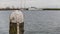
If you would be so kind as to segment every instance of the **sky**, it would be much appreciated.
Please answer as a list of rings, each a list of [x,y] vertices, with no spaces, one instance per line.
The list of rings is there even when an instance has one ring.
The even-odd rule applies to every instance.
[[[24,7],[29,7],[33,6],[31,7],[43,8],[60,8],[60,0],[0,0],[0,7],[13,7],[11,6],[17,7],[21,7],[19,8]]]
[[[19,0],[0,0],[0,7],[4,7],[2,8],[7,7],[13,7],[11,6],[19,7]]]

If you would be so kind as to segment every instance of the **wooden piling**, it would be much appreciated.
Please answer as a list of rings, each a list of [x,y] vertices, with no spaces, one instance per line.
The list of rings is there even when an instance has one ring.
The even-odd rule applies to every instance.
[[[20,34],[24,34],[24,22],[23,22],[19,24],[19,32]]]
[[[17,10],[18,11],[13,12],[10,17],[10,25],[9,30],[9,34],[24,34],[24,25],[23,16],[22,12]]]
[[[9,26],[10,30],[9,28],[9,34],[17,34],[17,23],[14,23],[10,22],[10,28]]]
[[[9,34],[17,34],[17,23],[14,23],[10,22],[10,26],[9,29],[10,27]],[[19,24],[19,34],[24,34],[24,22],[20,23]]]

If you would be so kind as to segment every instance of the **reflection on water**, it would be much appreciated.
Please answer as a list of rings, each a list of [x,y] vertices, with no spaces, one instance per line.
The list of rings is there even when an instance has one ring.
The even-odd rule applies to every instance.
[[[24,17],[24,23],[25,21],[24,27],[25,31],[24,34],[60,34],[60,11],[23,11]],[[8,19],[10,14],[11,14],[12,11],[0,11],[0,34],[8,34],[9,32],[9,19]]]

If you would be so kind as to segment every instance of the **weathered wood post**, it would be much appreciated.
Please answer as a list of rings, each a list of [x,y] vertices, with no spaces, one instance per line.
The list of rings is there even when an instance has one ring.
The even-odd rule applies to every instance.
[[[10,27],[9,34],[23,34],[24,32],[24,26],[23,15],[21,11],[15,10],[17,11],[12,12],[12,14],[10,16]]]

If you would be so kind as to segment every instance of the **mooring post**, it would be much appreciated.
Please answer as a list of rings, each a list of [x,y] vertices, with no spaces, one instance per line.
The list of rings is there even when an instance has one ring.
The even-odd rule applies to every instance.
[[[24,24],[23,17],[23,13],[20,11],[16,10],[13,12],[12,13],[10,16],[10,25],[9,34],[23,34],[24,32]]]

